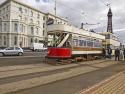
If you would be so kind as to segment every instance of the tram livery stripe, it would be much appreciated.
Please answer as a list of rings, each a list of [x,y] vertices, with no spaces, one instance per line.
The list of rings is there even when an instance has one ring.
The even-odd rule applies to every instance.
[[[103,52],[99,51],[72,51],[72,54],[101,54]]]
[[[75,51],[102,51],[102,48],[95,48],[83,47],[73,47],[72,50]]]

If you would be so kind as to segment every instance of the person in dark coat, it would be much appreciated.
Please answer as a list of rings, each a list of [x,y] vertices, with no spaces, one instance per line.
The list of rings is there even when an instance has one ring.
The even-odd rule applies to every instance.
[[[118,60],[119,62],[120,50],[118,49],[119,48],[115,49],[115,61],[117,61]]]
[[[124,47],[123,53],[124,57],[124,62],[125,60],[125,49]]]
[[[103,47],[102,52],[103,58],[106,58],[106,51]]]
[[[108,48],[108,56],[111,60],[112,54],[112,49],[110,48]]]

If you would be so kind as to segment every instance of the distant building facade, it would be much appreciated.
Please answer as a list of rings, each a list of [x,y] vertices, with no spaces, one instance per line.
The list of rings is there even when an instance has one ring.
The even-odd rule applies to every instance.
[[[0,47],[20,46],[24,48],[25,47],[30,47],[32,43],[40,43],[45,41],[47,34],[47,25],[52,24],[57,24],[59,23],[64,24],[68,24],[68,22],[66,20],[56,16],[48,13],[44,13],[36,9],[22,3],[14,0],[8,0],[6,1],[0,5]]]

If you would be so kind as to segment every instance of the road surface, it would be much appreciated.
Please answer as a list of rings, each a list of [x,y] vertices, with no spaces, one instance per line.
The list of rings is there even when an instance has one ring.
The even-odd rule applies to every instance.
[[[0,94],[77,94],[75,93],[79,94],[80,91],[92,86],[124,70],[125,69],[125,65],[124,62],[119,62],[112,60],[101,60],[89,61],[64,65],[53,66],[48,64],[45,64],[44,59],[44,55],[39,52],[36,53],[28,52],[23,56],[19,57],[18,56],[4,57],[0,57],[0,89],[1,93]]]

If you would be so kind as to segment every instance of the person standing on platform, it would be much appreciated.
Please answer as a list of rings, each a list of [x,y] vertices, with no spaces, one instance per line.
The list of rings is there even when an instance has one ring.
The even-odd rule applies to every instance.
[[[117,61],[118,60],[119,62],[120,50],[118,49],[119,48],[115,49],[115,61]]]
[[[106,59],[106,50],[103,48],[102,50],[103,58]]]
[[[120,59],[121,61],[124,60],[124,56],[123,51],[124,50],[120,49]]]
[[[125,47],[123,50],[124,60],[125,62]]]
[[[110,47],[108,50],[108,56],[111,60],[112,56],[112,49]]]

